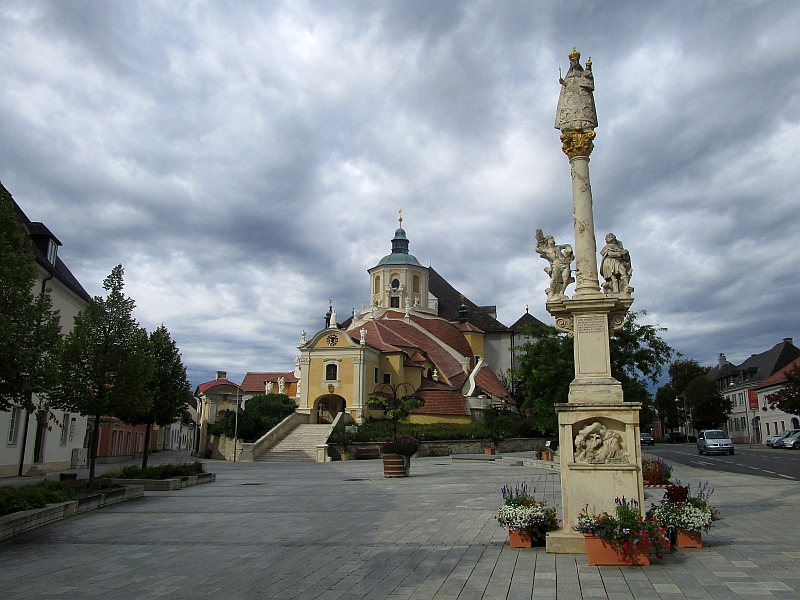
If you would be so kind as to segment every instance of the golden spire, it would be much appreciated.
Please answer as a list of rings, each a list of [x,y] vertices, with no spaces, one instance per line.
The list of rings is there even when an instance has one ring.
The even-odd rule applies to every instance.
[[[402,228],[402,220],[403,222],[402,211],[403,211],[402,207],[400,207],[398,212],[399,214],[399,220],[400,228]]]
[[[569,59],[572,60],[579,60],[581,55],[580,54],[574,46],[572,51],[569,55]]]

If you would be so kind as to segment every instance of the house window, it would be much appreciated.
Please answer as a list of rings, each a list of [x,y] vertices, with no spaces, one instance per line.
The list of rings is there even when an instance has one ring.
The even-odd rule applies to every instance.
[[[71,422],[70,414],[65,413],[62,424],[60,440],[60,445],[66,445],[67,441],[68,433],[69,429],[68,429]]]
[[[398,289],[400,285],[399,279],[395,278],[393,280],[392,278],[391,285],[392,289]]]
[[[10,411],[10,422],[7,440],[7,445],[16,445],[17,442],[20,414],[21,411],[19,407],[12,407]]]
[[[337,364],[327,364],[325,367],[325,379],[328,381],[336,381],[338,378],[338,368]]]
[[[386,384],[391,384],[391,373],[384,373],[383,376],[383,383]]]
[[[374,383],[377,384],[379,383],[379,369],[380,368],[376,367],[374,369]]]
[[[48,260],[50,264],[55,266],[56,262],[57,254],[57,244],[50,238],[48,245]]]
[[[131,436],[131,432],[129,430],[126,434],[125,450],[125,454],[127,455],[131,454],[130,449]]]
[[[117,430],[113,430],[111,433],[111,439],[110,450],[109,454],[113,457],[116,453],[116,446],[117,434],[118,434]]]
[[[766,433],[768,437],[770,434],[770,424],[768,423],[766,423]]]
[[[77,419],[73,416],[70,421],[69,428],[68,440],[69,442],[73,442],[76,428],[76,423]]]
[[[785,431],[785,424],[783,420],[781,422],[781,432]]]
[[[398,297],[391,297],[390,300],[390,307],[393,308],[399,308],[400,306],[400,298]]]

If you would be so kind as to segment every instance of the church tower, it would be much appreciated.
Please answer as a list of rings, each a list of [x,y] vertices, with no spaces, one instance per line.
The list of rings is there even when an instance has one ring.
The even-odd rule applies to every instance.
[[[392,253],[382,258],[376,266],[367,271],[370,275],[371,303],[372,307],[403,309],[407,307],[417,310],[436,313],[435,298],[429,296],[429,270],[422,266],[416,258],[409,253],[409,241],[402,226],[402,209],[400,209],[399,226],[392,240]]]

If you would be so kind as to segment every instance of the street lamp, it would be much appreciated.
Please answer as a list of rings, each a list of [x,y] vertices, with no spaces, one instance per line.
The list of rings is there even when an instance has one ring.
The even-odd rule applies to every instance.
[[[235,421],[234,448],[233,457],[233,461],[235,464],[236,460],[238,444],[238,421],[239,399],[239,395],[240,389],[237,385],[236,398]]]
[[[402,382],[394,385],[387,383],[379,384],[375,389],[373,393],[376,395],[389,398],[388,403],[388,409],[392,411],[394,423],[394,437],[397,438],[397,421],[399,409],[399,401],[408,399],[414,397],[415,391],[414,387],[410,383]],[[411,390],[404,395],[398,397],[398,392],[406,389]]]

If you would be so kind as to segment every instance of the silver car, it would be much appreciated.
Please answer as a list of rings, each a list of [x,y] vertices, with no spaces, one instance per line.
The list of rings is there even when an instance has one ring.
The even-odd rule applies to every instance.
[[[796,433],[785,438],[782,442],[782,447],[785,448],[796,449],[800,449],[800,431]]]
[[[768,438],[765,442],[766,445],[773,448],[778,448],[782,447],[783,440],[796,433],[800,432],[800,429],[793,429],[789,430],[786,430],[778,434],[772,436]]]
[[[734,450],[733,443],[726,432],[722,430],[701,430],[698,435],[697,442],[698,454],[705,454],[720,453],[734,455]]]

